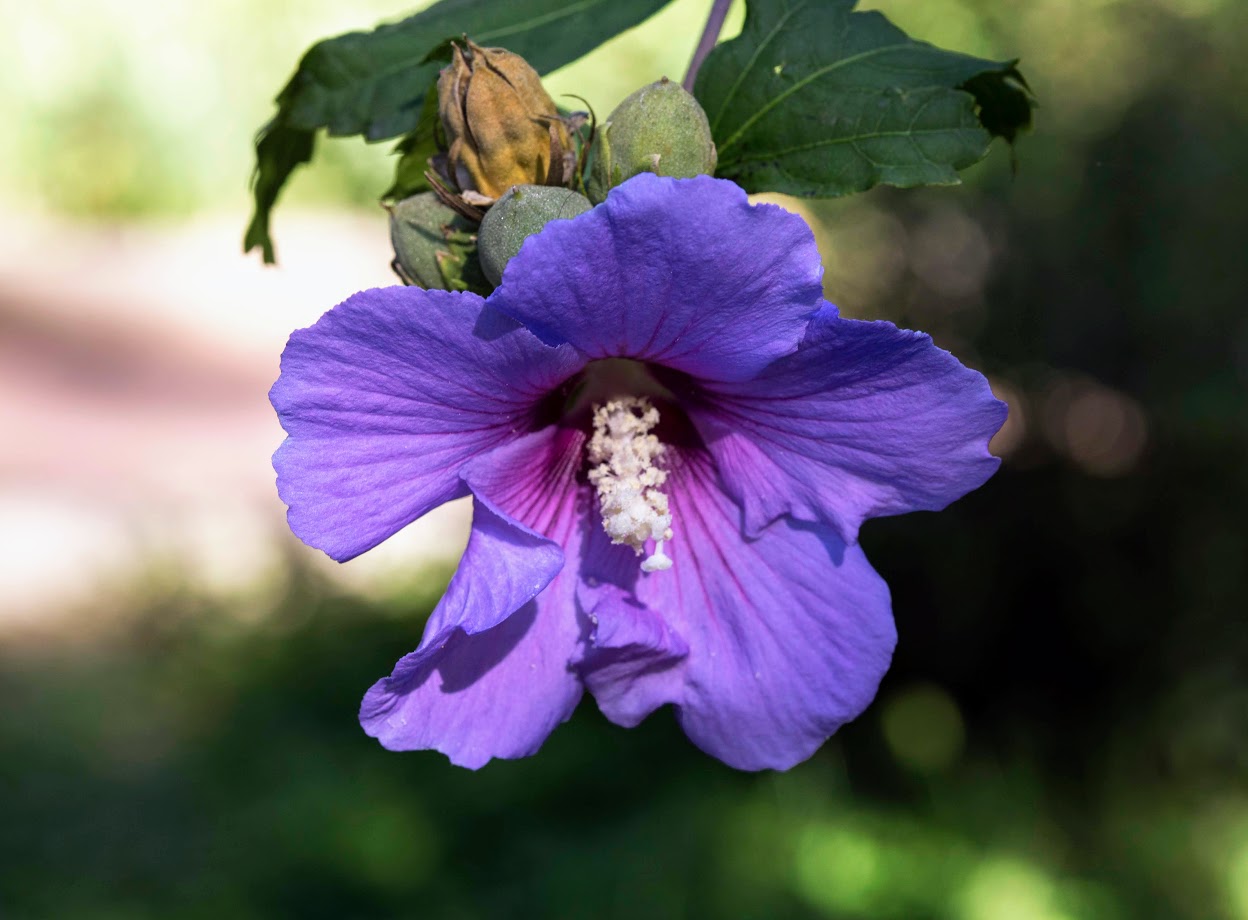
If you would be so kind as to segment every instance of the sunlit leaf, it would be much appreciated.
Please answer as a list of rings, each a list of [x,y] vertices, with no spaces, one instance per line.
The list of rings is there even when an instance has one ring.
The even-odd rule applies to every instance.
[[[391,187],[382,195],[382,199],[399,200],[429,189],[430,185],[426,177],[429,159],[435,155],[439,148],[440,121],[438,116],[437,95],[432,83],[426,94],[422,112],[417,124],[394,149],[401,156],[396,164],[395,179]]]
[[[317,43],[305,54],[291,80],[277,97],[278,112],[256,137],[257,162],[253,180],[255,210],[244,241],[244,250],[261,247],[266,262],[274,261],[268,219],[280,191],[294,169],[311,158],[316,132],[322,129],[335,136],[363,135],[370,142],[397,136],[417,129],[428,89],[441,66],[439,50],[447,40],[466,33],[480,44],[506,47],[527,59],[539,73],[546,73],[575,60],[618,33],[635,26],[663,7],[669,0],[443,0],[416,15],[368,32],[355,32]]]
[[[835,197],[882,184],[903,186],[955,184],[958,171],[983,158],[994,135],[1011,140],[1030,123],[1033,103],[1014,62],[995,62],[943,50],[908,37],[878,12],[853,12],[854,0],[750,0],[742,35],[715,48],[700,71],[694,91],[707,112],[719,153],[718,175],[734,179],[750,191],[778,191],[810,197]]]

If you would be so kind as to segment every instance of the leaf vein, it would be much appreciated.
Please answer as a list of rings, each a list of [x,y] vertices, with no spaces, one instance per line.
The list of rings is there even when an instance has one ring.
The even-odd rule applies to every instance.
[[[478,37],[483,40],[492,40],[559,20],[602,4],[608,0],[582,0],[582,2],[570,4],[562,10],[553,11],[520,23],[505,27],[480,33]]]
[[[727,92],[715,117],[710,125],[713,136],[730,102],[756,63],[766,46],[774,39],[786,22],[804,6],[805,2],[800,2],[785,13],[759,44]]]
[[[917,135],[929,135],[962,132],[972,132],[977,129],[966,127],[947,127],[941,128],[889,131],[878,131],[838,138],[824,139],[794,146],[775,151],[769,151],[740,158],[734,162],[742,163],[783,157],[808,150],[843,144],[856,144],[861,141],[879,138],[896,137],[912,138]],[[864,154],[865,159],[871,159]]]
[[[904,49],[912,46],[912,41],[898,44],[882,46],[844,58],[825,67],[816,70],[767,102],[753,115],[730,137],[719,146],[720,155],[739,141],[742,135],[746,132],[761,118],[790,96],[816,80],[847,65],[858,62],[883,53]]]

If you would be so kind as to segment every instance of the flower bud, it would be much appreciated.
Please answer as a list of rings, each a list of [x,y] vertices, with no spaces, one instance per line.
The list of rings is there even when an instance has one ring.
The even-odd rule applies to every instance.
[[[516,184],[561,184],[565,181],[564,170],[565,153],[571,149],[570,139],[552,100],[542,86],[538,74],[523,58],[502,48],[484,48],[468,41],[464,50],[454,43],[452,63],[442,71],[438,81],[439,114],[449,143],[447,154],[449,172],[463,193],[474,193],[488,200],[496,199]]]
[[[485,215],[479,230],[479,251],[481,267],[486,277],[495,285],[500,284],[505,266],[519,251],[525,239],[540,230],[552,220],[572,218],[591,209],[592,205],[583,195],[565,188],[531,185],[513,187],[495,203]]]
[[[664,78],[635,92],[620,103],[601,130],[587,191],[592,202],[602,202],[611,188],[642,172],[652,172],[663,176],[686,178],[702,174],[713,174],[716,163],[716,152],[706,115],[696,99],[678,84]]]
[[[473,225],[458,213],[441,202],[434,192],[425,192],[406,198],[389,208],[391,239],[395,255],[393,266],[403,282],[427,289],[464,290],[488,293],[490,289],[481,272],[476,250],[476,237]]]

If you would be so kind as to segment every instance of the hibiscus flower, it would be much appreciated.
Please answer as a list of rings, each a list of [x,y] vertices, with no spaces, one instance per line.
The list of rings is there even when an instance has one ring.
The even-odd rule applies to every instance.
[[[363,553],[443,502],[471,495],[474,521],[464,555],[418,646],[367,692],[359,716],[366,731],[391,750],[436,749],[464,767],[533,754],[588,690],[609,720],[630,727],[667,703],[694,744],[738,769],[787,768],[804,759],[869,704],[890,661],[896,638],[888,590],[857,544],[859,526],[868,517],[942,507],[983,483],[999,465],[986,446],[1006,415],[983,378],[921,335],[886,323],[847,320],[822,298],[820,260],[811,231],[800,218],[773,205],[752,205],[734,183],[705,177],[676,181],[644,173],[614,190],[604,204],[573,220],[557,221],[526,241],[491,297],[398,287],[359,292],[290,338],[271,398],[288,436],[273,458],[294,534],[341,562]]]

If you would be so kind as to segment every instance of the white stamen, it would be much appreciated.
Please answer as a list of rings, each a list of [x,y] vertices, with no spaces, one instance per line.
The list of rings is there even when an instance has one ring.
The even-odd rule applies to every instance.
[[[588,447],[589,462],[594,465],[588,479],[597,489],[604,529],[614,543],[628,545],[640,556],[648,539],[656,541],[655,552],[641,563],[641,569],[647,573],[669,569],[673,562],[663,551],[663,542],[673,538],[667,497],[660,489],[668,475],[654,464],[665,449],[656,436],[649,433],[659,422],[659,413],[646,398],[625,397],[594,406],[594,433]]]

